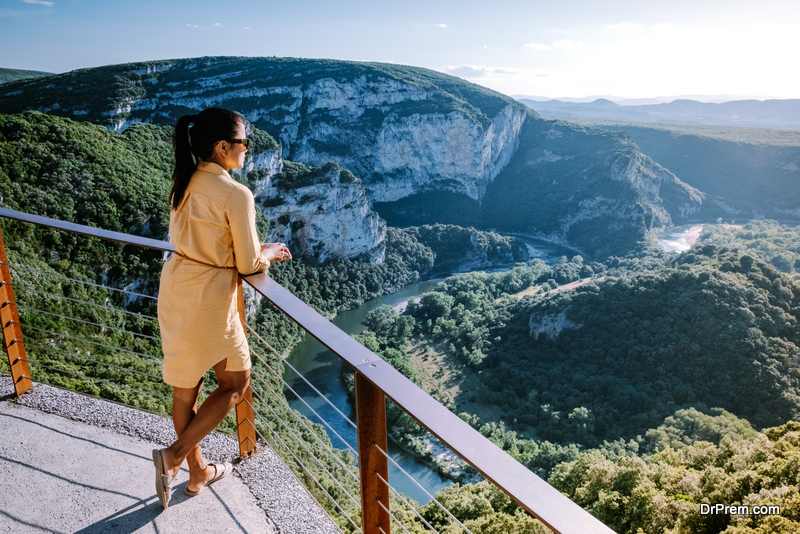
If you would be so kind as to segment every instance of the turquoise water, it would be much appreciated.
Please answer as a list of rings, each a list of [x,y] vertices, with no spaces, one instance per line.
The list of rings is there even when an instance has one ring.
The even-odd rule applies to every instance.
[[[342,412],[351,420],[355,420],[354,408],[342,382],[342,371],[347,365],[313,338],[307,335],[286,360],[322,393]],[[397,307],[406,303],[409,297],[416,297],[433,288],[439,281],[427,281],[410,285],[391,295],[385,295],[367,302],[357,308],[337,315],[332,322],[348,334],[361,333],[365,328],[362,323],[370,310],[385,304]],[[356,430],[288,368],[284,378],[292,387],[352,448],[357,449]],[[389,455],[431,495],[449,485],[451,481],[441,476],[428,466],[390,442]],[[422,504],[429,502],[430,498],[410,479],[390,463],[389,468],[389,480],[394,489]],[[314,422],[320,422],[303,404],[287,391],[291,406]],[[333,446],[342,449],[346,448],[340,439],[328,430]]]

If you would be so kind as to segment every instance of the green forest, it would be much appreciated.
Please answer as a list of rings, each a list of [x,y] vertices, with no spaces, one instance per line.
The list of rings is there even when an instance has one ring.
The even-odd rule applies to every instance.
[[[800,284],[785,271],[788,264],[776,249],[797,247],[796,230],[768,221],[754,221],[742,228],[715,226],[705,230],[702,242],[686,253],[609,259],[605,266],[585,265],[579,256],[550,267],[535,263],[494,275],[469,274],[449,278],[406,308],[402,315],[387,307],[375,309],[366,320],[369,330],[358,338],[517,459],[619,532],[794,532],[800,525],[796,510],[797,472],[784,470],[796,460],[800,377],[797,366],[800,357]],[[709,516],[698,513],[701,502],[755,506],[765,503],[781,506],[782,516]],[[487,487],[470,484],[448,489],[453,500],[464,506],[487,501]],[[424,454],[426,438],[401,414],[393,414],[401,429],[399,439]],[[507,532],[534,532],[513,509],[488,507],[483,512],[466,517],[476,521],[487,513],[500,513],[511,526]],[[432,379],[424,370],[428,359],[452,370],[447,380]],[[561,291],[558,285],[580,278],[585,283]],[[494,405],[499,418],[486,418],[486,403]]]

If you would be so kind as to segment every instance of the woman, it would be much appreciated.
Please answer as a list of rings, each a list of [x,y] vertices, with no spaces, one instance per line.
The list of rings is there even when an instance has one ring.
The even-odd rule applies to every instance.
[[[255,209],[253,195],[247,188],[231,179],[228,170],[243,166],[248,143],[242,119],[236,113],[218,108],[209,108],[197,114],[180,118],[175,129],[175,164],[171,196],[170,239],[176,250],[165,263],[160,282],[158,313],[164,355],[163,380],[173,387],[173,422],[178,439],[168,448],[153,451],[158,495],[164,508],[168,507],[173,483],[183,461],[187,461],[190,473],[185,493],[193,497],[204,487],[226,476],[231,470],[231,464],[209,464],[203,459],[199,444],[225,417],[246,391],[250,378],[250,357],[247,339],[238,315],[237,298],[237,277],[266,271],[271,261],[282,261],[292,257],[283,243],[259,244],[255,227]],[[205,373],[211,368],[216,372],[218,387],[198,408],[197,401]]]

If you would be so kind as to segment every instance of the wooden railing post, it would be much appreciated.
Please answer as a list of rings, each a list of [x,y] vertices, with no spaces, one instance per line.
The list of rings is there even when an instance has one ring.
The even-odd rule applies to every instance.
[[[1,229],[0,230],[0,280],[0,321],[2,325],[4,344],[7,353],[16,395],[20,396],[32,386],[31,376],[28,363],[12,285],[10,272]]]
[[[240,458],[245,458],[253,454],[256,449],[256,429],[254,423],[255,417],[253,403],[253,393],[252,388],[249,384],[243,398],[237,403],[236,408],[237,432],[240,451]],[[237,278],[237,300],[239,316],[246,334],[247,331],[242,278]]]
[[[364,534],[390,533],[389,502],[389,487],[375,475],[376,473],[388,482],[388,466],[386,457],[377,449],[388,451],[387,442],[385,396],[382,390],[374,385],[358,371],[355,371],[355,398],[357,421],[358,454],[361,490],[362,516],[362,529]]]

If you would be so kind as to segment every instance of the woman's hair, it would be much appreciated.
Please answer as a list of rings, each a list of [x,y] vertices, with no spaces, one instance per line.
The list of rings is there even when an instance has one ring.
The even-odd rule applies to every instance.
[[[173,183],[170,200],[173,209],[177,209],[184,196],[186,189],[197,166],[199,160],[209,161],[213,156],[215,145],[221,140],[229,141],[235,138],[238,127],[242,122],[242,118],[235,112],[219,108],[208,108],[195,115],[187,115],[180,118],[177,123],[174,135],[175,165],[172,177]]]

